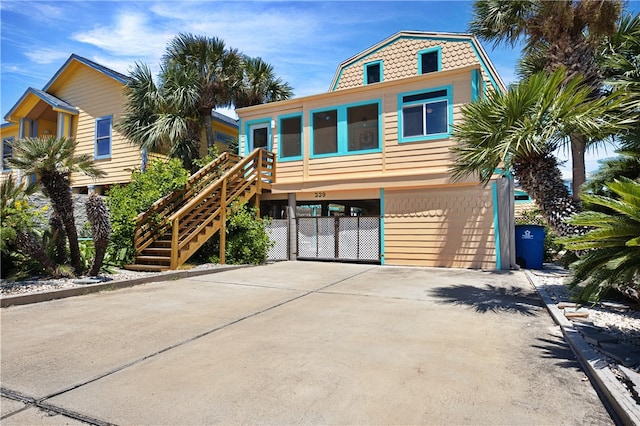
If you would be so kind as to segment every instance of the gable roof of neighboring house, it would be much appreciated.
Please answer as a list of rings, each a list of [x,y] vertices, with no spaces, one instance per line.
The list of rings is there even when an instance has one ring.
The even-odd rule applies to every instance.
[[[4,117],[5,121],[15,121],[14,115],[23,107],[29,109],[31,109],[35,103],[30,101],[34,97],[43,101],[52,107],[54,111],[63,111],[75,115],[79,113],[76,107],[52,95],[49,91],[54,91],[56,82],[63,80],[66,73],[77,64],[81,64],[90,68],[124,85],[130,81],[130,78],[118,72],[73,53],[47,83],[42,90],[30,87],[26,90],[19,100],[14,104]]]
[[[238,128],[238,120],[236,120],[232,118],[220,113],[216,111],[212,111],[212,118],[222,123],[232,127]]]
[[[75,62],[79,62],[123,84],[127,84],[130,80],[129,77],[116,71],[80,56],[76,54],[72,54],[43,88],[44,91],[48,91],[65,72]]]
[[[33,96],[43,101],[52,107],[54,111],[63,111],[75,115],[79,114],[77,108],[40,89],[29,87],[21,97],[7,113],[3,118],[7,121],[12,121],[12,116],[29,97]]]
[[[449,41],[465,42],[470,44],[483,69],[489,77],[495,89],[505,91],[506,87],[481,44],[473,34],[461,33],[437,32],[413,31],[400,31],[350,58],[342,62],[338,67],[331,84],[330,91],[336,90],[341,77],[344,70],[353,64],[369,56],[401,39],[423,39]]]

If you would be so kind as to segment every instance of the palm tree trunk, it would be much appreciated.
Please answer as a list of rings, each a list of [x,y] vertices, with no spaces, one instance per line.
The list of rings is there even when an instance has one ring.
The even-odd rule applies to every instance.
[[[52,238],[54,246],[55,255],[54,256],[53,261],[60,265],[65,263],[67,258],[67,243],[66,234],[64,229],[64,225],[61,219],[58,215],[54,209],[54,211],[50,218],[49,222],[52,233]]]
[[[52,202],[52,206],[62,221],[68,239],[71,259],[71,265],[75,270],[75,274],[79,275],[83,272],[81,264],[81,257],[79,248],[78,237],[74,219],[73,204],[68,176],[62,173],[56,171],[50,174],[42,174],[41,181],[46,191]]]
[[[16,241],[20,251],[27,254],[37,261],[44,269],[47,274],[51,276],[56,276],[56,269],[55,265],[47,255],[43,249],[35,234],[33,232],[19,231],[16,236]]]
[[[584,135],[579,134],[571,135],[571,146],[572,168],[572,196],[575,202],[580,202],[580,189],[586,181],[585,153],[586,145],[586,141]]]
[[[210,147],[214,146],[214,136],[212,122],[211,112],[209,110],[209,114],[203,114],[204,121],[207,141],[207,148]]]
[[[542,153],[540,154],[533,154],[514,164],[514,176],[526,192],[534,199],[546,221],[553,231],[560,236],[567,236],[585,232],[583,228],[568,224],[564,221],[580,211],[579,205],[571,196],[567,188],[564,184],[557,160],[551,153]]]

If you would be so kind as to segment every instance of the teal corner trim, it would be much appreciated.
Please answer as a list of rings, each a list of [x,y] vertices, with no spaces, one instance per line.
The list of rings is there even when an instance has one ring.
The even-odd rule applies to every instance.
[[[496,269],[500,270],[502,269],[501,248],[501,241],[499,221],[499,209],[498,198],[497,183],[493,181],[492,188],[492,193],[494,216],[495,249],[496,253]]]
[[[471,98],[472,102],[474,102],[478,100],[480,95],[479,81],[479,79],[478,74],[479,74],[477,69],[473,69],[471,72]]]
[[[384,188],[380,188],[380,257],[381,265],[385,265],[385,253],[384,246],[385,238],[384,239],[385,232],[384,227],[385,205],[385,197]]]

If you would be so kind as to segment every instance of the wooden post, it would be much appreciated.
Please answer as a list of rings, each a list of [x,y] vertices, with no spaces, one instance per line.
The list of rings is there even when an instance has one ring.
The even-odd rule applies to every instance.
[[[178,268],[179,244],[179,218],[175,218],[172,224],[172,231],[171,250],[171,254],[170,269],[174,270]]]
[[[225,264],[226,238],[226,226],[227,192],[227,179],[225,178],[222,182],[221,198],[220,205],[220,216],[221,224],[219,234],[219,260],[220,264]]]

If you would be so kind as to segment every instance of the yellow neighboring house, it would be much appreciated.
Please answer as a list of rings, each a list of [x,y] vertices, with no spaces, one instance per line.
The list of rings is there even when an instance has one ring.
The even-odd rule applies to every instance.
[[[142,168],[147,156],[137,147],[133,145],[114,127],[122,117],[126,109],[126,98],[124,89],[129,77],[73,53],[42,89],[28,88],[22,96],[4,117],[6,122],[0,128],[2,143],[2,179],[16,171],[9,169],[4,160],[12,155],[11,145],[21,138],[51,135],[74,138],[78,143],[77,154],[88,154],[93,156],[96,165],[107,174],[103,177],[95,180],[81,174],[72,174],[71,181],[73,191],[79,193],[94,191],[102,194],[110,185],[128,183],[133,170]],[[222,150],[238,137],[237,125],[234,120],[213,111],[213,121],[216,143]],[[206,144],[204,144],[202,155],[206,154]]]
[[[348,260],[375,260],[387,265],[441,266],[470,268],[509,269],[512,263],[513,198],[510,179],[497,176],[486,188],[473,181],[453,182],[448,169],[454,159],[449,149],[456,143],[451,137],[452,127],[460,118],[460,107],[481,97],[488,91],[505,91],[505,86],[478,40],[470,34],[403,31],[398,33],[341,63],[327,93],[239,109],[240,125],[239,150],[243,156],[259,146],[274,153],[277,159],[277,174],[270,193],[261,194],[261,212],[277,218],[295,218],[295,240],[288,246],[293,258]]]

